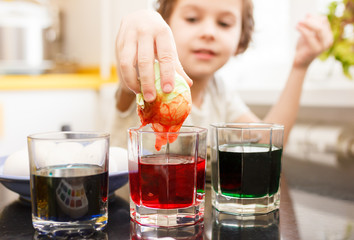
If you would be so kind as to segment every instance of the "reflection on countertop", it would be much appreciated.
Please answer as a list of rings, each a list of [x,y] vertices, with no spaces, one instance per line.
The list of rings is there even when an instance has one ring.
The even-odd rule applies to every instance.
[[[304,240],[310,239],[319,240],[323,239],[330,240],[354,240],[354,201],[348,201],[325,197],[320,195],[306,192],[294,189],[290,191],[293,200],[297,221],[300,234]]]
[[[289,185],[290,193],[297,219],[300,236],[305,240],[309,239],[320,240],[324,239],[329,240],[354,240],[354,162],[350,164],[340,165],[336,167],[286,157],[283,162],[283,173],[286,177]]]

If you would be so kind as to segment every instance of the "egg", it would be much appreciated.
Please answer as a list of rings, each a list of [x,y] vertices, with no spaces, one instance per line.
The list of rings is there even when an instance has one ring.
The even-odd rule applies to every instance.
[[[176,72],[175,75],[175,85],[173,91],[170,93],[164,93],[161,88],[160,67],[158,62],[155,62],[154,66],[155,74],[155,86],[157,95],[155,101],[151,102],[145,102],[142,93],[138,93],[136,96],[137,108],[137,112],[141,122],[141,128],[151,123],[151,128],[156,132],[178,132],[191,111],[192,105],[192,101],[190,88],[184,78]],[[163,134],[156,134],[156,142],[155,147],[157,151],[160,151],[162,146],[167,144],[167,142],[172,143],[177,139],[178,134],[171,134],[167,135]]]
[[[24,148],[10,155],[6,160],[3,167],[3,174],[9,176],[29,176],[29,160],[27,148]]]

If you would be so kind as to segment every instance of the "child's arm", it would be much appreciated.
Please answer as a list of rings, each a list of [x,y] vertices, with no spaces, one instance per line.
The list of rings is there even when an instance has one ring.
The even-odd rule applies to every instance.
[[[311,62],[322,52],[331,46],[333,42],[333,37],[328,20],[323,16],[314,16],[308,15],[306,19],[298,23],[297,28],[301,35],[297,43],[296,52],[292,68],[286,84],[277,102],[269,112],[263,121],[280,123],[285,126],[284,135],[284,143],[286,143],[290,131],[296,120],[297,115],[300,103],[300,99],[304,80],[307,70]]]
[[[322,52],[331,46],[333,42],[333,38],[329,23],[326,17],[314,16],[309,16],[298,24],[297,28],[301,35],[297,43],[296,52],[292,68],[286,84],[277,102],[271,109],[263,120],[265,122],[269,122],[283,124],[285,128],[284,131],[284,145],[286,144],[289,133],[296,120],[297,115],[300,103],[300,100],[303,84],[307,70],[311,62]],[[255,122],[260,120],[252,113],[248,113],[236,120],[238,121],[251,122]]]
[[[145,10],[141,10],[130,15],[122,20],[116,42],[117,69],[121,83],[116,96],[118,110],[124,110],[130,105],[134,98],[132,93],[138,93],[142,91],[144,96],[145,101],[150,102],[156,98],[156,91],[154,83],[154,62],[156,58],[160,62],[161,76],[161,82],[162,90],[166,93],[172,92],[174,85],[174,75],[176,71],[185,78],[189,86],[193,83],[184,72],[178,59],[176,47],[172,33],[168,25],[158,13],[154,11]]]

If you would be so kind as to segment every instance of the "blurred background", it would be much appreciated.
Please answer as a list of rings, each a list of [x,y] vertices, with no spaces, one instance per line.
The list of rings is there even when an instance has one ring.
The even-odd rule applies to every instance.
[[[121,19],[125,15],[140,8],[153,8],[154,0],[117,1],[113,0],[36,0],[0,0],[0,155],[7,155],[24,146],[28,134],[41,131],[50,131],[70,128],[74,130],[109,130],[114,109],[114,94],[118,81],[115,70],[114,43]],[[276,100],[286,81],[291,65],[298,34],[295,28],[296,23],[310,13],[328,14],[331,0],[254,0],[256,25],[254,39],[247,52],[231,60],[219,73],[224,75],[230,87],[235,88],[246,102],[261,118]],[[354,81],[344,74],[341,63],[331,56],[324,61],[318,59],[312,64],[307,76],[304,88],[298,122],[289,141],[287,154],[298,154],[298,148],[304,149],[308,152],[316,151],[311,160],[323,162],[322,157],[315,159],[316,154],[321,153],[330,154],[326,164],[335,164],[338,153],[353,158],[354,146],[352,131],[354,115]],[[349,24],[345,29],[346,37],[353,41],[353,24]],[[345,8],[341,1],[333,1],[338,3],[336,15],[344,14]],[[353,67],[349,66],[349,74],[353,75]],[[353,48],[347,54],[353,56]]]
[[[114,43],[122,17],[133,11],[144,8],[152,8],[155,0],[26,0],[0,0],[0,156],[6,156],[26,146],[26,135],[38,132],[64,130],[102,130],[109,131],[114,109],[114,96],[118,81],[115,70]],[[343,200],[354,200],[354,185],[347,182],[354,183],[354,70],[352,65],[348,65],[345,73],[340,62],[331,56],[324,61],[317,59],[310,67],[304,87],[299,115],[285,151],[284,171],[288,178],[291,186],[297,186],[308,192],[314,191],[310,187],[316,185],[316,191],[323,195],[340,195]],[[339,18],[346,10],[344,2],[354,1],[308,0],[254,0],[256,25],[253,42],[247,52],[231,60],[218,74],[222,74],[231,88],[235,89],[256,114],[262,117],[276,100],[286,81],[291,65],[298,34],[295,29],[295,24],[309,13],[329,14],[329,4]],[[354,59],[354,22],[345,27],[343,35],[352,45],[341,54],[337,59]],[[305,193],[299,193],[294,195],[297,200],[296,208],[302,208],[306,212],[317,207],[301,203],[316,202],[316,198]],[[310,216],[302,215],[307,222],[324,220],[323,213],[319,210]],[[316,239],[310,229],[306,232],[305,226],[300,231],[307,234],[305,239]],[[354,209],[353,204],[339,202],[344,206],[343,211]],[[333,214],[329,216],[330,221],[343,221]],[[330,209],[331,200],[322,208]],[[354,10],[349,11],[353,20]],[[339,226],[346,226],[346,222]]]

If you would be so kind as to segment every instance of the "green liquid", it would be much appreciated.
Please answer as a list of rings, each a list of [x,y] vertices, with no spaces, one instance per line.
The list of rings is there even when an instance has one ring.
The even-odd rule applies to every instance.
[[[278,192],[279,188],[280,175],[281,171],[281,163],[282,149],[273,146],[271,150],[269,145],[252,144],[247,146],[237,145],[223,145],[219,147],[219,170],[220,188],[223,195],[231,197],[244,198],[258,198],[266,196],[271,196]]]

